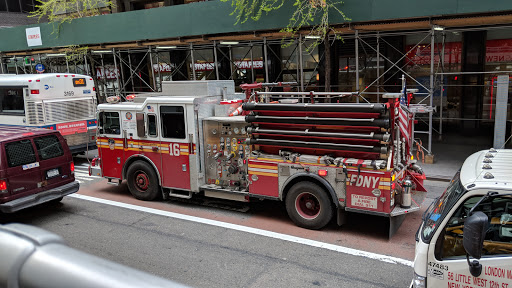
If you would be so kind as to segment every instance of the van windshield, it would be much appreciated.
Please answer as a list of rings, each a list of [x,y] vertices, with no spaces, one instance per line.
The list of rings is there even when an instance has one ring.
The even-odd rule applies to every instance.
[[[463,186],[460,181],[460,169],[455,175],[447,188],[441,196],[435,200],[433,204],[428,208],[424,215],[423,220],[423,227],[421,232],[423,240],[427,243],[429,243],[436,229],[440,224],[454,205],[467,191]]]

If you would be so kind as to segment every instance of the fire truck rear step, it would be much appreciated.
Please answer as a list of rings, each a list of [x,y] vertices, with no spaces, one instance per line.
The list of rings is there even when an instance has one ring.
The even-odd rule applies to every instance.
[[[122,180],[114,178],[107,178],[108,180],[107,184],[118,186],[121,184]]]

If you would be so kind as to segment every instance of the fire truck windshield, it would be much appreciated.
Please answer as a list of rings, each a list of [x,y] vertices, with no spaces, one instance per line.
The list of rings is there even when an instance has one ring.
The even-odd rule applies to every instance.
[[[462,186],[460,179],[460,169],[452,179],[450,184],[441,196],[435,200],[435,202],[429,208],[425,213],[425,215],[423,218],[423,225],[421,233],[424,242],[429,243],[436,229],[440,224],[457,201],[465,194],[467,190]]]

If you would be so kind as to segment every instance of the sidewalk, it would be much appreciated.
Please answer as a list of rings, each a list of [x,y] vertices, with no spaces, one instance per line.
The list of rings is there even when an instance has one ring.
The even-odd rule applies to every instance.
[[[423,169],[428,179],[433,180],[442,180],[449,181],[461,166],[466,158],[472,154],[479,151],[491,148],[491,144],[488,139],[483,139],[477,135],[475,137],[471,137],[451,134],[453,135],[444,135],[442,141],[438,141],[437,137],[433,137],[432,150],[434,157],[434,164],[428,164],[419,162],[419,164]],[[422,141],[426,147],[426,139]]]

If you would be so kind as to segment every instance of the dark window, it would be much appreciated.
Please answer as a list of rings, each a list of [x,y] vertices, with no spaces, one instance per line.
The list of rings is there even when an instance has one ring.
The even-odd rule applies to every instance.
[[[182,106],[162,106],[160,110],[161,115],[162,127],[162,136],[165,138],[170,138],[185,139],[185,125],[184,110]]]
[[[488,199],[481,203],[475,210],[484,212],[488,216],[489,222],[489,227],[486,233],[482,252],[483,258],[490,255],[508,255],[512,254],[512,198],[509,196],[497,197]],[[463,244],[463,236],[464,224],[470,210],[482,197],[473,197],[467,199],[455,212],[450,218],[446,226],[443,230],[436,244],[435,254],[437,259],[442,259],[465,258],[466,254]]]
[[[7,0],[8,8],[9,12],[21,12],[21,8],[19,0]]]
[[[157,132],[156,115],[148,115],[148,132],[149,136],[155,137],[158,135]]]
[[[58,157],[64,155],[64,152],[58,137],[54,135],[49,135],[47,136],[39,137],[34,139],[35,144],[38,151],[39,156],[40,160],[45,160]]]
[[[36,157],[33,148],[31,140],[22,140],[5,144],[6,155],[9,167],[15,167],[36,162]]]
[[[121,134],[120,130],[120,126],[119,113],[117,112],[101,112],[100,114],[99,125],[101,128],[100,133],[119,135]]]
[[[6,0],[0,0],[0,11],[7,11],[7,9]]]
[[[23,115],[25,114],[24,109],[24,105],[23,88],[17,87],[0,87],[0,106],[1,104],[0,111],[1,113],[12,114],[18,114]]]
[[[32,0],[21,0],[22,10],[22,12],[26,13],[34,11],[34,5]]]

